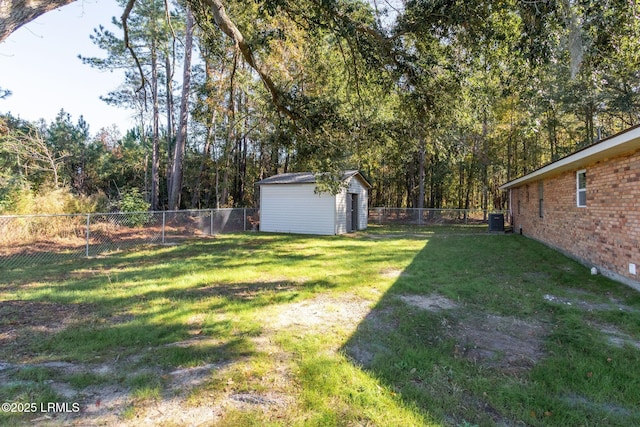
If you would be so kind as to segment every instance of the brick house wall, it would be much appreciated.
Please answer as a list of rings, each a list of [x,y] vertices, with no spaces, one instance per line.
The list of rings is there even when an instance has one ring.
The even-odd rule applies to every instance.
[[[514,230],[557,249],[590,267],[594,266],[605,275],[640,290],[640,265],[640,149],[633,152],[601,160],[515,187],[510,189],[511,211]],[[586,207],[577,207],[577,174],[579,170],[586,170]],[[637,265],[637,274],[630,273],[630,264]]]

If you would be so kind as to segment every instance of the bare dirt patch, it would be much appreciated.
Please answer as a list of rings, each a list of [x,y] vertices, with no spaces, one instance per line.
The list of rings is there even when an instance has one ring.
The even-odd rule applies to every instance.
[[[548,332],[548,325],[532,320],[524,320],[509,316],[490,315],[476,315],[466,318],[458,324],[452,333],[458,342],[454,349],[454,357],[463,357],[476,363],[480,363],[486,366],[499,369],[507,374],[515,374],[532,368],[544,355],[543,341]]]
[[[403,270],[394,268],[386,268],[382,270],[381,269],[380,274],[381,276],[387,278],[397,278],[402,276],[403,274]]]
[[[550,294],[546,294],[543,296],[544,300],[554,304],[569,306],[575,307],[585,311],[604,311],[615,310],[629,312],[637,312],[637,310],[622,303],[618,300],[608,296],[608,301],[602,302],[595,300],[597,299],[601,299],[601,297],[585,292],[574,292],[575,297],[561,297]],[[593,297],[594,301],[588,301],[589,297]]]
[[[430,295],[401,295],[399,298],[408,305],[416,307],[420,309],[435,312],[443,310],[448,310],[457,308],[458,306],[455,302],[447,298],[437,294]]]
[[[412,307],[434,313],[442,313],[443,335],[455,339],[454,357],[464,358],[491,368],[498,369],[508,374],[513,374],[530,369],[540,359],[544,356],[544,339],[549,331],[548,325],[531,319],[520,319],[510,316],[501,316],[485,313],[466,313],[455,301],[435,293],[428,295],[405,294],[398,297],[401,301]],[[362,342],[353,338],[345,350],[353,360],[365,367],[370,366],[377,354],[391,351],[378,342]],[[388,309],[377,308],[369,313],[362,327],[382,333],[393,327],[393,316]],[[458,321],[450,321],[453,316]]]
[[[30,301],[20,300],[11,300],[9,301],[0,301],[0,328],[19,327],[31,326],[32,327],[42,328],[53,332],[61,330],[67,324],[91,313],[94,307],[89,304],[60,304],[49,302]]]
[[[572,394],[563,397],[562,400],[571,406],[585,408],[591,412],[598,413],[605,413],[614,416],[629,416],[633,412],[629,409],[615,404],[594,402],[582,396]]]
[[[294,327],[303,330],[315,330],[320,333],[324,328],[339,327],[348,330],[353,330],[364,319],[371,309],[371,302],[360,298],[346,296],[340,299],[324,296],[280,306],[268,322],[268,327],[275,329],[290,328]]]
[[[508,374],[513,374],[529,369],[544,356],[543,342],[549,328],[546,324],[533,320],[524,320],[509,316],[500,316],[484,313],[468,313],[460,310],[460,306],[454,301],[436,293],[428,295],[405,294],[397,297],[409,306],[435,313],[449,313],[459,318],[458,322],[450,322],[450,316],[442,317],[442,325],[446,326],[445,333],[455,339],[457,343],[454,348],[454,357],[461,357],[488,367],[499,369]],[[365,366],[372,362],[376,350],[370,342],[365,346],[355,343],[348,349],[352,356]]]
[[[380,340],[373,340],[369,337],[378,336],[384,336],[395,333],[400,326],[399,321],[395,315],[395,311],[393,307],[376,307],[371,310],[357,327],[357,332],[353,334],[343,348],[344,351],[351,361],[365,368],[370,368],[376,357],[383,357],[389,355],[392,351]]]
[[[593,323],[590,325],[597,329],[607,337],[607,341],[612,347],[622,348],[627,345],[640,349],[640,341],[636,340],[630,335],[622,331],[614,325],[606,324],[601,324]]]
[[[195,289],[189,293],[195,296],[202,295],[203,297],[214,296],[222,296],[246,301],[255,299],[265,292],[286,292],[296,290],[302,283],[280,280],[274,280],[272,281],[257,281],[253,283],[221,285],[216,284]]]
[[[428,295],[405,294],[397,297],[409,306],[434,313],[442,313],[443,335],[453,338],[457,343],[454,348],[454,357],[465,358],[475,363],[500,370],[508,374],[513,374],[529,369],[544,356],[543,341],[548,332],[548,325],[532,320],[526,320],[483,313],[467,313],[454,301],[436,293]],[[385,354],[390,351],[381,342],[363,341],[356,336],[349,343],[345,349],[350,357],[357,363],[365,367],[370,366],[377,354]],[[360,328],[379,333],[393,326],[391,308],[377,308],[368,314],[366,320]],[[452,322],[450,318],[457,316],[458,321]],[[366,337],[377,335],[365,333]]]
[[[295,330],[299,335],[329,333],[353,337],[344,349],[352,360],[367,368],[378,355],[388,354],[393,351],[377,340],[359,341],[357,330],[368,328],[374,332],[373,336],[392,333],[399,327],[398,306],[391,305],[372,308],[373,302],[354,295],[331,296],[321,295],[311,299],[273,306],[265,314],[262,336],[251,338],[259,352],[267,354],[272,363],[272,369],[260,381],[270,383],[270,392],[260,392],[239,388],[231,382],[223,391],[208,395],[198,390],[206,390],[206,382],[241,368],[247,361],[244,357],[225,363],[178,368],[170,370],[148,367],[130,368],[138,365],[144,354],[136,355],[137,359],[117,360],[99,364],[52,361],[40,364],[22,364],[0,361],[0,382],[9,379],[19,370],[32,367],[43,367],[55,370],[60,374],[50,384],[55,392],[69,401],[80,402],[82,409],[79,414],[68,414],[37,420],[40,425],[119,425],[123,426],[182,425],[197,425],[201,423],[216,423],[228,410],[278,412],[295,403],[296,397],[286,392],[296,388],[294,375],[290,372],[292,356],[283,350],[272,338],[279,330]],[[543,356],[542,341],[547,332],[546,325],[535,322],[483,313],[467,313],[454,301],[438,294],[424,295],[405,294],[397,297],[408,306],[442,315],[448,326],[443,334],[456,340],[455,355],[509,373],[516,373],[529,368]],[[68,324],[89,315],[92,307],[41,305],[24,302],[5,302],[3,307],[21,327]],[[147,373],[162,379],[161,397],[142,402],[137,401],[132,389],[122,378],[123,372],[130,377]],[[104,383],[91,385],[78,390],[71,385],[69,377],[83,374],[93,375],[104,378]],[[202,345],[213,338],[196,335],[189,339],[167,345],[185,348]],[[191,321],[195,330],[199,329],[202,318],[195,315]],[[241,289],[241,294],[252,294],[253,289]],[[5,335],[10,325],[0,324]],[[199,393],[197,399],[189,401],[193,392]],[[15,314],[23,309],[32,316]],[[49,316],[37,320],[39,314]]]
[[[81,411],[77,413],[46,415],[37,420],[39,425],[72,425],[76,426],[97,425],[115,425],[128,426],[151,425],[197,425],[201,423],[214,420],[214,414],[221,414],[221,405],[211,399],[200,405],[191,406],[186,403],[186,397],[194,388],[201,385],[211,378],[212,372],[223,368],[226,364],[208,364],[191,368],[181,368],[167,372],[144,367],[132,373],[122,366],[128,365],[130,361],[121,361],[108,364],[78,364],[66,362],[49,362],[34,364],[15,364],[3,363],[0,372],[0,381],[7,382],[11,374],[24,369],[47,368],[56,372],[59,379],[47,381],[48,385],[60,396],[69,402],[79,402]],[[136,402],[131,388],[113,379],[115,372],[127,372],[129,377],[144,373],[156,376],[164,381],[165,386],[161,398],[144,403],[144,410],[130,419],[125,416],[125,411]],[[104,376],[106,383],[89,386],[78,390],[65,381],[66,377],[79,374],[92,374]]]

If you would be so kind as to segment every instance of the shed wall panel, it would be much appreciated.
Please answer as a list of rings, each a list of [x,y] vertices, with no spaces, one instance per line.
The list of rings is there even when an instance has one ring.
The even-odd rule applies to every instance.
[[[357,178],[353,177],[348,181],[348,192],[358,194],[358,230],[364,230],[367,228],[368,216],[368,190]]]
[[[347,221],[346,217],[347,213],[347,193],[346,189],[342,189],[335,197],[335,212],[336,234],[342,234],[347,232]]]
[[[261,185],[260,231],[310,234],[331,235],[336,234],[335,221],[335,197],[327,193],[315,194],[315,184],[287,184],[285,185]]]
[[[337,234],[341,234],[347,232],[347,197],[351,194],[358,194],[358,204],[357,208],[358,214],[358,230],[364,230],[367,228],[368,214],[368,190],[357,178],[351,177],[347,183],[347,187],[342,189],[336,196],[336,226]]]

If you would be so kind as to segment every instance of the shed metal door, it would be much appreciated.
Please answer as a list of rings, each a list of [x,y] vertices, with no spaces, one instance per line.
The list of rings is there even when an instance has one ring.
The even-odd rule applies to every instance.
[[[352,232],[358,230],[358,195],[354,193],[347,193],[347,216],[346,220],[347,224],[347,232]]]

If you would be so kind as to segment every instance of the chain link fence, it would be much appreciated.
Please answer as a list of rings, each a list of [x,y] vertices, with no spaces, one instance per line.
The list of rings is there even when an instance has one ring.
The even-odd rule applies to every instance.
[[[489,210],[456,209],[410,208],[395,208],[375,207],[368,210],[368,220],[370,224],[389,225],[393,224],[404,225],[438,225],[477,224],[487,224],[489,220],[489,215],[495,213],[504,214],[506,220],[507,216],[507,211]]]
[[[105,213],[87,214],[0,216],[0,268],[11,268],[43,263],[57,262],[75,258],[105,255],[143,244],[171,244],[190,238],[210,236],[218,234],[255,230],[259,228],[259,209],[221,209],[123,213]],[[393,224],[416,225],[487,224],[490,212],[481,210],[389,208],[376,207],[368,210],[370,224],[388,225]],[[498,210],[490,213],[505,213]]]
[[[56,262],[73,258],[103,255],[143,244],[163,244],[174,243],[184,239],[251,230],[257,230],[259,221],[258,209],[241,209],[188,210],[180,211],[51,215],[0,216],[0,268],[10,268],[34,264]]]

